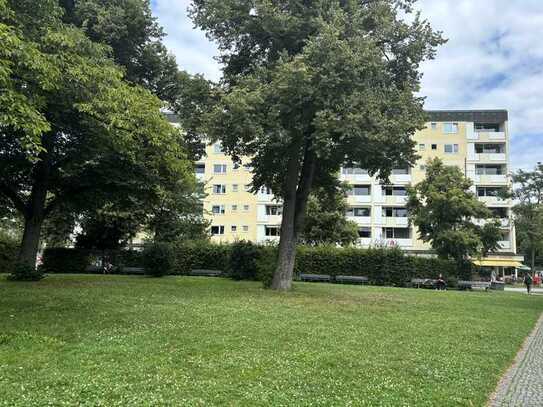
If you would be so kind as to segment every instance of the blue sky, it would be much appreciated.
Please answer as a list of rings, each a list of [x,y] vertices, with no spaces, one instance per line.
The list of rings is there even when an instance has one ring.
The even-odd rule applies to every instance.
[[[422,65],[423,77],[421,94],[427,97],[426,109],[509,109],[511,138],[511,163],[513,168],[530,168],[543,159],[543,0],[419,0],[416,6],[435,28],[442,31],[449,42],[440,48],[436,59]],[[186,12],[191,0],[152,0],[152,9],[168,35],[165,40],[166,45],[175,56],[181,68],[193,73],[201,73],[210,79],[217,80],[220,76],[220,68],[213,58],[217,53],[216,47],[206,39],[205,34],[195,29]]]

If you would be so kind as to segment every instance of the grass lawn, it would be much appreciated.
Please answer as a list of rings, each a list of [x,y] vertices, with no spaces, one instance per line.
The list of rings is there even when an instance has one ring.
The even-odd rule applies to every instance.
[[[292,293],[281,294],[261,289],[258,283],[232,281],[216,278],[167,277],[160,279],[130,276],[55,275],[37,283],[13,283],[0,276],[0,406],[76,405],[97,406],[129,405],[210,406],[338,406],[353,405],[414,406],[483,405],[543,309],[543,297],[501,292],[442,292],[422,290],[298,283]]]

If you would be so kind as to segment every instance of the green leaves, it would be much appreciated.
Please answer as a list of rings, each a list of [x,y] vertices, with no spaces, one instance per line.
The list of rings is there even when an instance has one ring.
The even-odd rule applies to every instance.
[[[413,186],[407,188],[408,194],[408,202],[407,206],[411,221],[417,226],[421,240],[431,243],[433,249],[443,258],[451,258],[459,262],[465,260],[469,256],[485,255],[495,251],[499,248],[498,241],[502,239],[498,221],[492,221],[492,212],[469,190],[472,184],[470,180],[466,178],[457,166],[445,166],[440,159],[436,158],[428,162],[425,180]]]

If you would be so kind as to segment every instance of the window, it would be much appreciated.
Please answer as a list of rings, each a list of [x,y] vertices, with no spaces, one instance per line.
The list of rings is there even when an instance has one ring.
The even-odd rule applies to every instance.
[[[234,204],[234,205],[231,206],[231,208],[233,212],[237,211],[238,207],[238,206]]]
[[[476,165],[476,174],[479,175],[504,175],[506,172],[506,167],[502,165],[483,164],[481,165]]]
[[[266,215],[271,216],[283,215],[282,214],[282,206],[276,205],[266,205]]]
[[[196,164],[195,167],[195,173],[198,174],[204,174],[205,172],[205,164]]]
[[[244,185],[244,189],[246,192],[250,192],[251,190],[251,184],[246,184]]]
[[[260,194],[268,195],[272,195],[272,192],[270,188],[265,186],[264,186],[260,188]]]
[[[238,171],[240,167],[240,165],[235,163],[233,165],[233,171]]]
[[[432,150],[437,150],[437,144],[432,144],[431,147]]]
[[[225,214],[225,209],[224,205],[213,205],[212,208],[212,213],[215,215]]]
[[[218,225],[216,226],[211,226],[211,234],[214,235],[224,235],[224,226],[222,225]]]
[[[432,130],[436,130],[437,128],[437,124],[436,122],[432,122],[431,124],[431,128]]]
[[[362,227],[358,229],[358,232],[359,238],[371,238],[371,228],[369,227]]]
[[[500,125],[497,123],[475,123],[474,125],[476,133],[477,132],[500,132]]]
[[[400,168],[396,169],[392,169],[392,174],[395,175],[406,175],[410,173],[410,169],[408,168]]]
[[[226,172],[226,168],[227,168],[226,164],[214,164],[214,173],[217,174],[225,174]]]
[[[444,147],[444,152],[447,153],[451,154],[454,153],[458,153],[458,144],[445,144]]]
[[[497,197],[504,191],[503,188],[497,187],[486,187],[482,186],[484,187],[477,187],[477,196],[482,197]]]
[[[218,142],[213,145],[213,150],[215,154],[221,154],[223,152],[221,143]]]
[[[479,143],[475,144],[475,152],[478,154],[497,154],[504,153],[505,151],[505,145],[503,144],[484,144]]]
[[[232,191],[234,192],[238,192],[238,184],[232,184]]]
[[[244,211],[247,212],[249,211],[249,205],[244,205],[243,208]]]
[[[406,196],[407,194],[405,187],[384,186],[383,187],[383,195],[388,196]]]
[[[267,237],[274,236],[280,236],[280,227],[278,226],[265,226],[265,236],[269,236]]]
[[[424,151],[425,149],[425,144],[419,144],[419,151]]]
[[[342,174],[347,175],[367,175],[368,173],[368,171],[364,169],[356,167],[343,167],[342,170]]]
[[[369,185],[353,185],[352,189],[348,192],[349,195],[362,196],[369,196],[371,193],[371,186]]]
[[[508,212],[507,208],[503,207],[492,207],[494,208],[489,208],[493,214],[494,217],[501,219],[507,219],[508,217]]]
[[[392,217],[405,218],[409,215],[406,208],[398,207],[386,207],[388,208],[384,208],[385,217]]]
[[[236,225],[232,225],[231,228],[231,232],[235,232],[233,233],[237,232],[237,227]]]
[[[458,123],[444,123],[443,126],[443,133],[448,134],[453,134],[458,133]]]
[[[213,193],[216,194],[225,194],[226,192],[226,185],[222,184],[217,184],[213,185]]]
[[[383,228],[383,236],[388,239],[408,239],[411,237],[411,233],[410,228],[396,228],[386,227],[388,228]]]
[[[253,168],[250,164],[246,164],[244,165],[243,166],[245,171],[251,172],[253,169]]]
[[[248,225],[244,225],[243,228],[243,232],[247,232],[249,231],[249,227]]]
[[[348,208],[346,212],[346,216],[357,217],[367,217],[371,216],[371,209],[368,207],[350,207],[352,208]]]

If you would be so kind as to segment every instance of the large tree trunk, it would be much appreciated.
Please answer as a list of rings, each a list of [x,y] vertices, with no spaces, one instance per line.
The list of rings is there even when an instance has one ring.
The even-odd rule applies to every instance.
[[[32,217],[25,220],[24,232],[20,248],[18,259],[19,262],[34,268],[36,264],[36,260],[40,242],[41,228],[43,223],[43,219],[38,217]]]
[[[296,250],[296,243],[297,237],[294,230],[295,210],[295,201],[290,199],[288,200],[285,199],[283,203],[283,216],[281,224],[281,231],[277,267],[274,274],[271,287],[276,290],[285,291],[291,288],[294,266]]]
[[[285,291],[291,289],[295,260],[297,239],[303,225],[308,197],[312,186],[315,169],[315,157],[311,149],[310,141],[306,143],[305,149],[303,166],[299,175],[300,164],[296,156],[290,159],[288,164],[285,194],[283,198],[283,210],[277,267],[274,274],[271,287],[276,290]]]
[[[25,211],[25,224],[23,236],[18,257],[18,261],[34,268],[36,264],[36,260],[39,247],[41,231],[46,214],[46,203],[49,179],[50,171],[49,155],[45,152],[40,155],[40,161],[38,161],[34,169],[34,181],[31,193]]]

